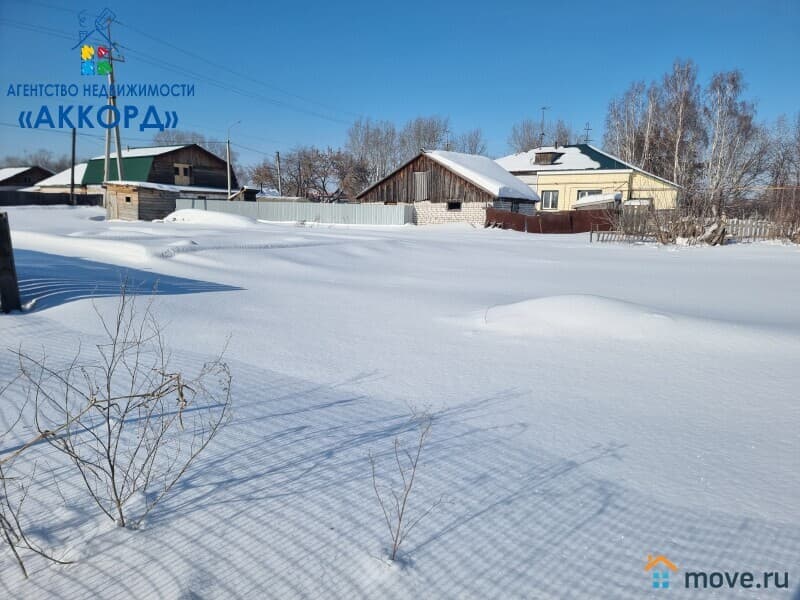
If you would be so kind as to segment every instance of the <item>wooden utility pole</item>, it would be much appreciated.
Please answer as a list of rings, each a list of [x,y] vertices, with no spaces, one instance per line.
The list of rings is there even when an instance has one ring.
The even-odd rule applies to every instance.
[[[74,190],[75,184],[75,172],[76,150],[76,128],[72,128],[71,159],[70,186],[70,201],[73,206],[76,205],[76,199]]]
[[[587,122],[584,129],[585,131],[584,143],[589,145],[590,140],[589,133],[592,129],[589,122]]]
[[[110,46],[108,56],[110,68],[108,75],[108,81],[109,85],[108,94],[108,103],[115,108],[117,108],[117,100],[115,87],[114,62],[114,46],[111,35],[111,27],[112,19],[107,20],[107,33]],[[124,166],[122,158],[122,151],[120,135],[119,117],[118,119],[115,128],[115,144],[117,152],[117,177],[120,181],[125,179],[124,172]],[[124,62],[124,59],[117,59],[117,62]],[[109,110],[109,124],[111,117]]]
[[[282,191],[281,170],[280,153],[276,152],[277,175],[278,188],[279,196],[283,196]]]
[[[231,161],[230,138],[230,134],[231,128],[240,123],[241,123],[241,119],[229,126],[227,130],[226,143],[226,160],[227,182],[227,199],[230,200],[232,191],[231,186],[232,186]]]
[[[18,283],[13,254],[8,217],[7,213],[2,212],[0,215],[0,306],[5,314],[15,310],[21,310],[21,303],[19,294]]]

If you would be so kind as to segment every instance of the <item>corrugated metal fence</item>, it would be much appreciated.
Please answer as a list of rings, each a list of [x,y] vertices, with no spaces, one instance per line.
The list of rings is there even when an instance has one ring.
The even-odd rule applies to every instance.
[[[177,198],[176,209],[197,209],[236,214],[267,221],[304,222],[311,222],[331,224],[394,225],[402,225],[413,222],[413,205],[355,204],[294,202],[252,202]]]

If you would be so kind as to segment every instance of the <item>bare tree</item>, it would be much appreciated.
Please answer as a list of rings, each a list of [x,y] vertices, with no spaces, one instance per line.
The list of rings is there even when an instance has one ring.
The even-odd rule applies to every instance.
[[[531,149],[539,146],[540,139],[539,135],[540,131],[540,125],[535,122],[531,119],[525,119],[513,126],[508,142],[513,151],[518,153],[527,151]]]
[[[487,151],[487,145],[482,131],[479,127],[461,134],[456,137],[453,143],[453,150],[469,154],[480,155],[486,155]]]
[[[450,130],[449,118],[440,116],[431,116],[427,117],[417,117],[407,122],[399,136],[400,162],[411,159],[423,149],[432,150],[445,148]]]
[[[797,113],[792,123],[784,116],[780,117],[772,128],[769,147],[768,185],[761,199],[763,207],[772,222],[782,225],[790,239],[800,243],[800,113]]]
[[[333,162],[339,187],[337,197],[342,197],[350,199],[355,198],[357,194],[369,186],[370,182],[369,177],[370,169],[366,161],[357,159],[354,155],[344,149],[336,152],[333,158]]]
[[[722,215],[726,200],[733,200],[746,188],[754,183],[766,171],[768,140],[763,129],[755,123],[755,105],[740,99],[745,84],[740,71],[731,71],[714,75],[707,89],[703,117],[709,139],[709,144],[704,161],[703,182],[705,200],[716,215]]]
[[[50,150],[42,148],[32,152],[26,152],[21,155],[6,155],[0,162],[0,166],[7,167],[39,166],[54,172],[58,172],[69,168],[71,164],[71,157],[65,154],[57,156]]]
[[[36,357],[21,350],[17,351],[20,373],[28,388],[29,400],[33,403],[36,428],[40,438],[65,455],[76,469],[91,498],[102,513],[123,527],[136,527],[175,485],[216,435],[229,416],[231,401],[229,369],[220,356],[202,365],[192,378],[170,367],[170,356],[164,342],[163,331],[155,319],[149,302],[140,315],[134,298],[123,285],[116,310],[112,317],[105,317],[95,308],[105,335],[104,342],[96,346],[96,359],[88,361],[80,349],[73,361],[61,367],[51,367],[45,356]],[[139,497],[143,503],[138,512],[128,511],[128,502]]]
[[[352,124],[347,133],[346,151],[351,154],[355,162],[366,166],[368,174],[368,183],[373,183],[385,177],[400,164],[399,136],[395,127],[390,121],[373,121],[369,119],[360,118]]]
[[[430,415],[425,414],[420,416],[415,416],[418,434],[417,442],[413,450],[403,449],[399,438],[395,438],[393,446],[393,456],[399,480],[395,477],[387,486],[379,484],[376,457],[370,453],[369,459],[371,466],[373,488],[384,517],[391,541],[390,560],[394,561],[403,543],[414,527],[442,502],[442,497],[425,510],[412,517],[408,514],[410,510],[409,501],[415,482],[420,459],[429,437],[432,424]]]
[[[225,141],[218,141],[208,140],[204,134],[198,132],[174,129],[166,129],[157,133],[153,137],[153,143],[157,145],[174,145],[197,144],[223,159],[226,159],[227,149]],[[231,149],[231,162],[234,166],[237,162],[238,154],[235,150]]]
[[[542,123],[533,119],[524,119],[513,126],[508,140],[508,144],[514,152],[524,152],[542,145],[542,140],[545,145],[563,146],[578,141],[578,136],[573,128],[562,119],[555,121],[545,121],[544,126],[544,131],[542,131]]]

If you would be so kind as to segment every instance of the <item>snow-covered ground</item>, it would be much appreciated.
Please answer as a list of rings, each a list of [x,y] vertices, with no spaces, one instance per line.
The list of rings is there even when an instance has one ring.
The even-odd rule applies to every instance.
[[[122,270],[144,291],[158,282],[157,312],[178,362],[188,364],[211,357],[231,337],[227,354],[234,376],[234,417],[182,483],[151,515],[142,531],[120,530],[93,512],[79,481],[58,470],[60,497],[50,474],[25,508],[34,536],[60,556],[79,559],[68,567],[29,559],[32,577],[24,582],[7,552],[0,553],[0,598],[111,598],[634,598],[665,595],[676,597],[796,597],[800,590],[800,250],[796,245],[752,244],[720,248],[590,245],[587,236],[539,236],[465,226],[357,228],[255,223],[188,215],[166,223],[106,222],[98,208],[13,208],[9,210],[26,315],[0,316],[0,382],[13,378],[16,364],[6,348],[45,348],[52,360],[71,358],[80,340],[86,348],[100,335],[90,298],[103,310],[113,308]],[[434,417],[430,444],[423,456],[412,512],[444,496],[444,502],[414,529],[406,543],[403,564],[386,564],[386,526],[373,494],[368,454],[371,450],[388,470],[393,438],[409,439],[408,406],[429,409]],[[648,554],[664,554],[684,570],[789,572],[789,590],[652,591],[644,565]],[[0,427],[6,424],[20,398],[8,391],[0,404]],[[47,452],[39,450],[40,470],[48,464]]]

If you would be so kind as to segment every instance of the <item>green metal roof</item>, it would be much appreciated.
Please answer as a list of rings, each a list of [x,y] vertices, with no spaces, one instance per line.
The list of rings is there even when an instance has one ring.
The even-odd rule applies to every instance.
[[[124,180],[129,181],[139,181],[144,182],[148,180],[153,160],[152,156],[123,158],[124,176]],[[103,184],[104,164],[104,158],[94,159],[89,161],[81,183],[84,185],[97,184]],[[117,180],[122,179],[119,175],[117,169],[117,158],[111,158],[109,162],[109,180]]]

